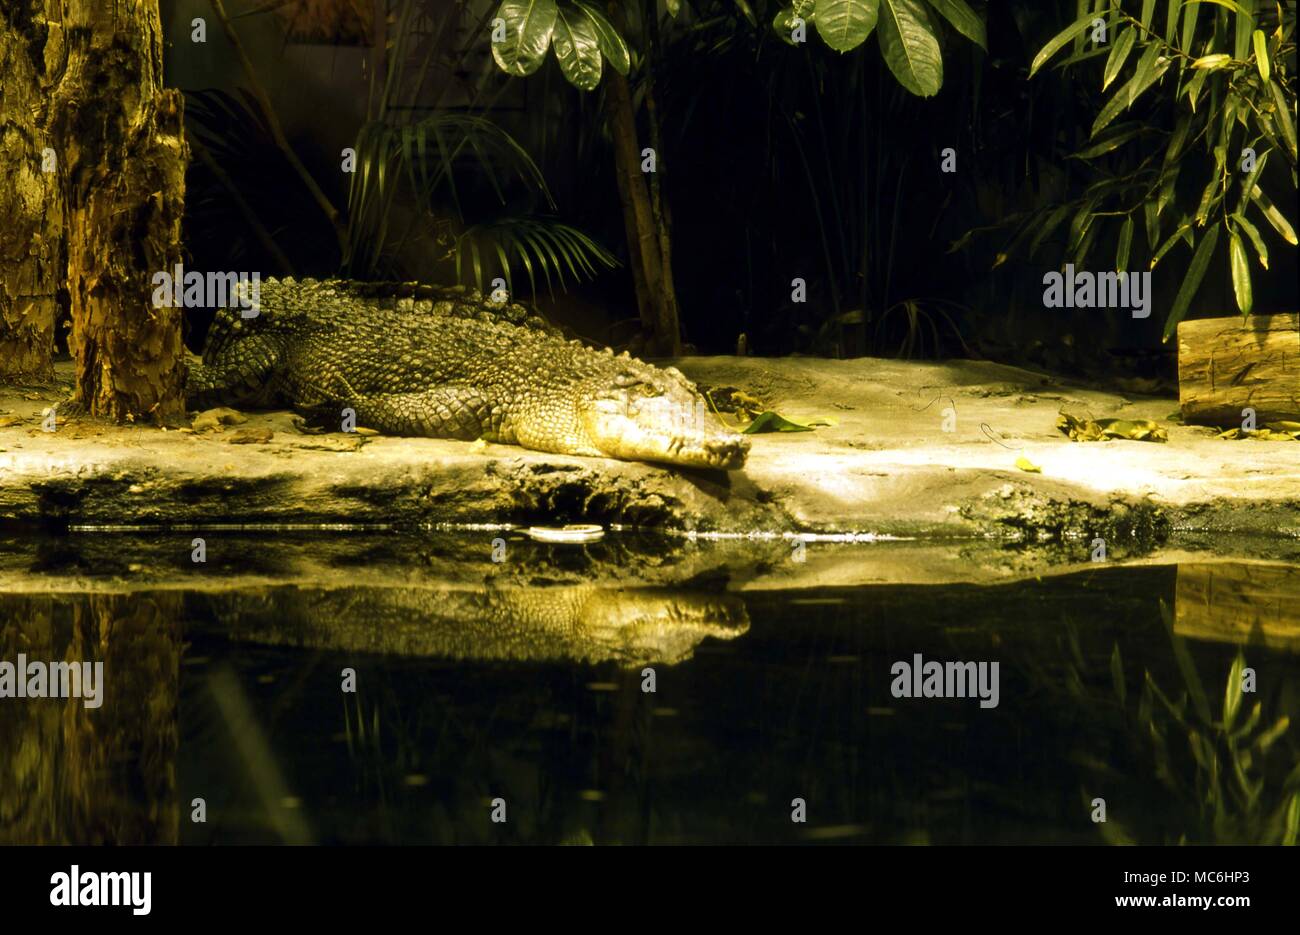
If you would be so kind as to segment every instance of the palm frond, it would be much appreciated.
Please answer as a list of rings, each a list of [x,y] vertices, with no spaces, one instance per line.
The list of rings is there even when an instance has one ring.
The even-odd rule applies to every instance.
[[[465,284],[470,267],[473,273],[470,283],[485,292],[483,256],[495,257],[497,265],[494,270],[504,278],[511,295],[515,293],[514,274],[521,266],[527,276],[531,295],[537,295],[537,273],[544,277],[548,292],[553,296],[556,281],[562,289],[566,288],[565,271],[576,281],[595,278],[599,267],[613,269],[619,264],[610,252],[581,230],[552,217],[511,216],[469,226],[456,238],[454,248],[457,280]]]
[[[420,211],[431,212],[435,198],[445,194],[459,223],[465,223],[458,177],[469,175],[486,180],[502,205],[506,203],[505,189],[511,181],[521,183],[553,209],[554,201],[539,167],[515,138],[494,123],[482,117],[453,113],[436,113],[413,123],[395,123],[384,120],[370,121],[361,128],[356,144],[356,170],[352,175],[348,206],[350,251],[345,266],[352,276],[374,270],[391,238],[395,217],[394,204],[414,204]]]

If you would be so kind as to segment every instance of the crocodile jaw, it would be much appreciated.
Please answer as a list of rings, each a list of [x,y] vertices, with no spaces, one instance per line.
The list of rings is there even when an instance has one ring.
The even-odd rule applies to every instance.
[[[743,467],[749,448],[748,439],[725,428],[706,410],[700,398],[675,399],[670,396],[636,398],[619,394],[612,398],[597,398],[585,406],[581,414],[584,431],[592,447],[604,456],[626,460],[642,460],[688,467],[724,470],[735,470]]]

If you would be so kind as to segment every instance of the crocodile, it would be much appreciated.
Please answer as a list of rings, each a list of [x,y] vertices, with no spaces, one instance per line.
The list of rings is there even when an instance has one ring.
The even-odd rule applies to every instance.
[[[728,470],[743,467],[749,440],[724,426],[710,410],[698,388],[674,367],[660,367],[568,338],[517,303],[487,301],[476,291],[411,285],[394,298],[390,290],[342,280],[271,279],[238,294],[248,308],[219,308],[206,339],[201,362],[190,367],[186,397],[192,406],[290,407],[337,423],[344,408],[353,410],[357,424],[385,434],[488,441],[561,454],[655,462],[674,466]]]
[[[690,659],[703,639],[732,640],[748,632],[750,622],[744,601],[734,593],[582,584],[527,586],[306,588],[296,586],[212,596],[214,617],[220,620],[223,635],[238,641],[357,653],[434,657],[460,661],[570,661],[591,664],[611,662],[624,667],[679,663]]]

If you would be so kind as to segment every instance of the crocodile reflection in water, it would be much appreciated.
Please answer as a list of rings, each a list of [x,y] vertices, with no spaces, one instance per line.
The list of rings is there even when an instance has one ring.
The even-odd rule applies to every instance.
[[[704,638],[731,639],[748,631],[749,621],[744,602],[734,594],[657,589],[569,585],[542,587],[495,587],[472,589],[371,588],[319,589],[278,588],[255,595],[234,595],[218,611],[233,639],[334,650],[480,660],[615,662],[628,666],[652,663],[673,664],[689,659]]]

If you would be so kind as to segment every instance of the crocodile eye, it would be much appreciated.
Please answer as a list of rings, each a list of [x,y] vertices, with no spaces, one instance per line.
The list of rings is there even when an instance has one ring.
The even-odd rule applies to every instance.
[[[644,383],[639,386],[639,391],[642,396],[650,397],[662,395],[659,389],[651,384]]]

